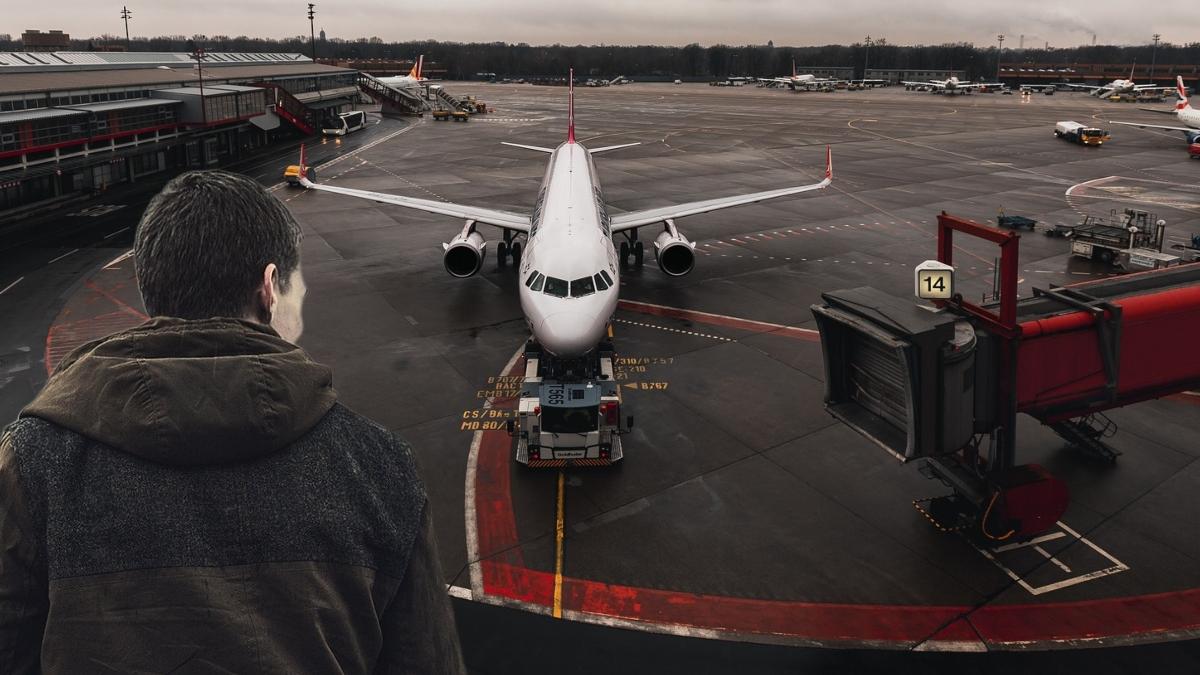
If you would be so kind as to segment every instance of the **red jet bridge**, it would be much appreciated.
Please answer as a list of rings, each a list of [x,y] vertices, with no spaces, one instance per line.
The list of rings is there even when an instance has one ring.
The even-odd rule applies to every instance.
[[[1067,486],[1037,464],[1017,465],[1016,414],[1026,413],[1045,423],[1077,448],[1112,462],[1119,454],[1102,440],[1117,430],[1101,411],[1200,387],[1200,361],[1194,341],[1200,334],[1200,263],[1049,289],[1034,289],[1033,297],[1017,299],[1018,235],[944,214],[938,217],[938,260],[951,265],[955,230],[996,243],[1001,248],[999,303],[978,307],[957,295],[935,311],[870,287],[823,293],[825,304],[812,306],[821,334],[825,365],[826,407],[836,417],[904,461],[924,458],[923,473],[952,487],[953,494],[917,504],[942,529],[972,529],[991,542],[1032,537],[1051,527],[1067,508]]]

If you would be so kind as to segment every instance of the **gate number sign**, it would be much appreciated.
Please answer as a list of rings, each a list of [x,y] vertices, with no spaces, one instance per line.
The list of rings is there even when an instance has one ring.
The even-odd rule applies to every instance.
[[[941,300],[953,298],[954,292],[954,267],[937,261],[930,260],[922,263],[915,268],[915,295],[920,299],[936,299]]]

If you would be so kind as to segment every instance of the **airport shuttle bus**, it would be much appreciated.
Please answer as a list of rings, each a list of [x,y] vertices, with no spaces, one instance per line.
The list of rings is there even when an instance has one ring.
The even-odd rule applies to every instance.
[[[352,112],[342,113],[325,122],[326,127],[321,130],[324,135],[341,136],[363,129],[366,125],[366,119],[365,112],[361,111],[350,111]]]

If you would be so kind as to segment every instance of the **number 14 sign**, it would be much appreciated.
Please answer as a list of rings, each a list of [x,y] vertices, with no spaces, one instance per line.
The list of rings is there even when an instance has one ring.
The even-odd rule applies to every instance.
[[[915,268],[915,295],[921,299],[936,299],[941,300],[953,298],[954,292],[954,267],[937,261],[930,260],[922,263]]]

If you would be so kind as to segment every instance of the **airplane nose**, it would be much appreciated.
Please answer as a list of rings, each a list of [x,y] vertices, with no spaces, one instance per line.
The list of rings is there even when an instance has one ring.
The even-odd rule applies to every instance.
[[[560,357],[570,357],[582,355],[597,345],[598,337],[591,334],[594,321],[588,315],[578,312],[562,312],[549,315],[542,321],[536,337],[543,348]]]

